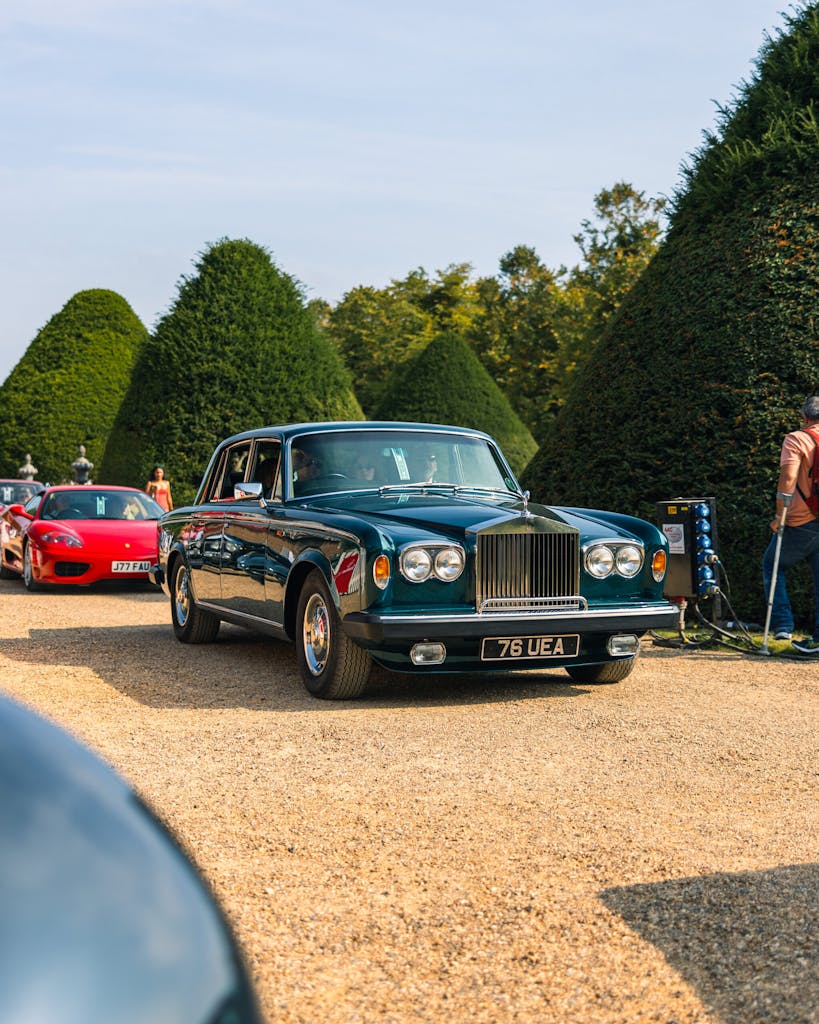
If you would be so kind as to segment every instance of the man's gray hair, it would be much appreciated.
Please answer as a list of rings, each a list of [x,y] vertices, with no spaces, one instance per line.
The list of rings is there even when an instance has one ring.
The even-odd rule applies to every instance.
[[[819,394],[806,399],[802,408],[802,412],[806,419],[811,423],[819,421]]]

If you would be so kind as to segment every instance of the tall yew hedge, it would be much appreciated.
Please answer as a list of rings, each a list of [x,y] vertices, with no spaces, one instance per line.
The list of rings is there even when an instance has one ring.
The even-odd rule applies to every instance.
[[[536,442],[467,342],[458,335],[445,333],[437,336],[419,353],[400,366],[389,381],[386,392],[375,414],[376,419],[393,419],[450,424],[482,430],[494,436],[499,442],[513,469],[520,473],[536,451]]]
[[[656,500],[716,495],[723,561],[730,577],[734,606],[742,616],[761,619],[766,605],[760,578],[760,558],[770,536],[782,435],[800,426],[799,408],[807,395],[819,393],[819,175],[819,129],[813,111],[819,104],[819,4],[812,4],[787,19],[786,29],[762,47],[754,79],[743,87],[731,110],[724,112],[719,136],[711,136],[686,170],[665,243],[623,305],[584,371],[547,439],[523,477],[537,500],[614,508],[654,519]],[[789,577],[792,600],[802,624],[807,625],[811,607],[808,573],[799,569]]]
[[[319,332],[297,283],[275,265],[266,249],[248,240],[223,240],[209,247],[197,262],[195,275],[182,279],[174,305],[160,321],[143,352],[104,457],[103,470],[108,478],[142,486],[153,463],[164,464],[177,505],[192,500],[215,445],[227,435],[270,424],[327,419],[361,419],[362,413],[352,391],[350,378],[335,349]]]
[[[88,458],[95,463],[94,479],[98,478],[99,463],[130,381],[133,367],[148,338],[147,330],[122,296],[108,290],[96,289],[79,292],[42,328],[0,388],[0,476],[15,476],[25,454],[29,452],[42,480],[53,482],[72,479],[71,463],[77,458],[79,444],[85,444]]]

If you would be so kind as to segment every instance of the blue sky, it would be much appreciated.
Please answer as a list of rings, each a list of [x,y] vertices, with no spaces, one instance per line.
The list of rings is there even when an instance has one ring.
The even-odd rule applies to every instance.
[[[40,328],[79,290],[105,287],[122,294],[149,329],[174,301],[178,282],[209,242],[243,236],[267,247],[280,267],[303,282],[307,296],[335,301],[357,284],[383,285],[421,265],[429,272],[466,261],[480,274],[495,274],[500,257],[518,243],[533,245],[546,265],[575,264],[580,256],[572,237],[592,214],[594,194],[622,179],[651,196],[672,194],[682,164],[751,69],[764,35],[782,26],[784,5],[773,0],[588,0],[579,6],[553,0],[416,0],[412,5],[370,0],[59,0],[3,0],[0,10],[0,381],[4,380]]]

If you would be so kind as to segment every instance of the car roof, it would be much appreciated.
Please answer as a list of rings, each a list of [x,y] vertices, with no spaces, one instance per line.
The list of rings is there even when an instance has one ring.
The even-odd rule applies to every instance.
[[[273,433],[280,435],[285,442],[295,436],[307,433],[332,432],[343,430],[377,431],[382,430],[403,430],[435,433],[444,432],[452,432],[481,437],[492,441],[491,436],[479,430],[461,426],[404,421],[327,421],[323,422],[307,422],[283,425],[272,425],[235,434],[225,439],[222,444],[230,443],[240,440],[264,437],[268,437]]]
[[[47,487],[47,493],[67,491],[73,492],[78,491],[82,493],[91,493],[116,491],[142,494],[143,492],[137,488],[119,485],[91,484],[60,484]]]

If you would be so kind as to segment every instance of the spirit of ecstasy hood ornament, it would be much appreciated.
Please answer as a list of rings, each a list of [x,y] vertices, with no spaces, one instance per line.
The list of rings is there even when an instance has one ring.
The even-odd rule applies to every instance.
[[[530,497],[530,492],[526,489],[522,494],[522,506],[521,514],[522,518],[527,519],[534,518],[533,513],[529,512],[528,504]]]

